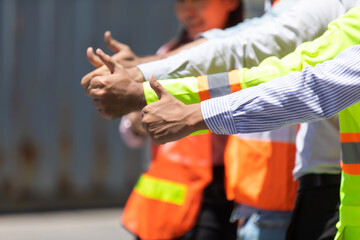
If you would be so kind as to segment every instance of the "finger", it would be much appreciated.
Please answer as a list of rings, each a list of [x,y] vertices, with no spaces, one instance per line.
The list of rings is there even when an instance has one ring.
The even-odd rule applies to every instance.
[[[90,85],[89,85],[91,89],[96,89],[101,88],[105,85],[102,82],[101,77],[95,77],[90,81]]]
[[[99,57],[101,61],[105,64],[111,73],[114,73],[116,64],[111,58],[110,56],[104,53],[101,49],[98,49],[97,48],[96,53]]]
[[[103,64],[101,60],[94,54],[92,46],[91,48],[90,46],[87,50],[87,56],[88,60],[94,67],[98,68],[102,66],[103,66]]]
[[[97,49],[96,52],[100,59],[107,67],[111,73],[114,73],[117,69],[122,68],[122,66],[118,64],[108,55],[104,53],[101,49]]]
[[[102,67],[98,68],[91,72],[87,74],[82,78],[81,83],[82,87],[86,89],[90,87],[90,83],[94,77],[100,76],[109,75],[110,73],[107,67],[103,65]]]
[[[93,74],[92,72],[87,74],[82,78],[81,83],[82,87],[86,89],[87,88],[89,87],[91,79],[93,78]]]
[[[155,92],[157,95],[159,99],[159,100],[163,97],[167,95],[170,95],[162,85],[157,81],[153,75],[151,75],[150,78],[149,82],[151,87]]]
[[[100,89],[98,88],[96,89],[92,89],[89,91],[89,95],[94,99],[99,99],[99,101],[97,101],[98,104],[102,103],[100,101],[100,97],[101,98],[103,97],[105,93],[104,89]]]
[[[122,44],[114,39],[112,38],[111,33],[110,31],[106,31],[104,35],[104,40],[108,48],[112,51],[116,53],[120,51],[122,47]]]

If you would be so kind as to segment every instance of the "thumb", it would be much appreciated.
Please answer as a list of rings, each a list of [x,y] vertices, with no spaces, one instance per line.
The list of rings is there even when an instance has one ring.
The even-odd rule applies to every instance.
[[[102,66],[103,66],[103,64],[101,60],[94,54],[93,49],[92,47],[89,47],[86,52],[87,54],[88,61],[95,67],[98,68]]]
[[[153,75],[151,75],[149,81],[151,88],[154,90],[157,95],[159,99],[159,100],[163,97],[167,95],[170,95],[162,85],[157,81]]]
[[[108,48],[115,53],[119,52],[121,49],[121,43],[112,38],[111,32],[110,31],[106,31],[104,35],[104,40]]]
[[[111,73],[113,73],[118,69],[122,69],[123,67],[119,64],[114,61],[110,56],[104,53],[101,49],[97,49],[96,52],[100,59],[107,67]]]

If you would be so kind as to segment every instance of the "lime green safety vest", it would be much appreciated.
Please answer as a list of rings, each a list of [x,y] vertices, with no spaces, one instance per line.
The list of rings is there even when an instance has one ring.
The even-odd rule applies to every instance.
[[[360,103],[346,109],[340,113],[340,128],[342,151],[342,159],[341,166],[343,171],[340,192],[341,203],[339,211],[340,211],[340,219],[337,225],[338,229],[338,232],[335,239],[356,240],[360,239]]]

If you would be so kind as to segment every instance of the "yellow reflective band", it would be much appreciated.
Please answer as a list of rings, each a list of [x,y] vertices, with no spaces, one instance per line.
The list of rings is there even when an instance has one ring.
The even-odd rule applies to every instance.
[[[358,103],[346,109],[339,113],[340,128],[340,132],[343,133],[360,133],[360,103]]]
[[[186,185],[166,180],[160,179],[144,174],[143,174],[138,181],[134,189],[137,193],[143,196],[151,199],[174,204],[178,205],[182,205],[184,203],[186,194]]]
[[[197,77],[188,77],[186,78],[175,79],[165,80],[159,80],[159,83],[172,95],[179,100],[188,105],[189,104],[199,103],[200,100],[197,83]],[[149,82],[144,82],[143,85],[145,98],[148,105],[149,104],[158,101],[158,97],[151,87]]]
[[[189,135],[189,136],[198,135],[211,133],[211,131],[209,130],[201,130],[194,132]]]

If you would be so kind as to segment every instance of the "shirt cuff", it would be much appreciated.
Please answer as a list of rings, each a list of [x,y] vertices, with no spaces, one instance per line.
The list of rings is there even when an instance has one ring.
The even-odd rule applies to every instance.
[[[150,75],[154,73],[151,72],[151,63],[152,62],[148,63],[137,65],[137,67],[141,72],[144,78],[144,81],[149,81]]]
[[[236,134],[236,128],[232,112],[228,104],[227,100],[227,96],[215,98],[201,102],[201,109],[204,120],[208,127],[212,132],[216,134],[220,134],[229,135]]]
[[[138,65],[137,66],[137,67],[141,72],[144,77],[145,82],[146,81],[149,81],[150,76],[153,75],[154,75],[155,79],[161,80],[159,79],[165,79],[169,78],[167,74],[170,70],[166,62],[167,59],[160,59],[162,60],[158,60],[142,64]],[[161,66],[160,68],[158,67]]]

